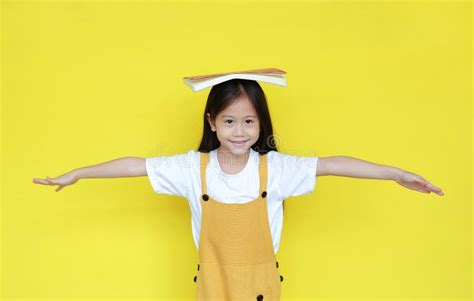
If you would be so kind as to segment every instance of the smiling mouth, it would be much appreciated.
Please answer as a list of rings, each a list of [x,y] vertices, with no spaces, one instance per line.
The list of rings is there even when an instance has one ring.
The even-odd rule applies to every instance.
[[[232,143],[237,144],[243,144],[247,142],[248,140],[244,141],[231,141]]]

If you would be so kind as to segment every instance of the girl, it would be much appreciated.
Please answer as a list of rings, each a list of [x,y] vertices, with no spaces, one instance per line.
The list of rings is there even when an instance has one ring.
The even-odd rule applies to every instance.
[[[198,300],[280,300],[282,278],[279,272],[275,254],[279,247],[283,218],[283,203],[286,198],[311,193],[314,189],[317,177],[327,175],[393,180],[404,187],[425,193],[435,192],[442,197],[443,191],[418,175],[395,167],[377,164],[346,156],[316,157],[294,156],[278,152],[274,139],[271,119],[264,92],[256,80],[233,79],[213,86],[209,94],[204,114],[203,135],[198,151],[192,150],[183,154],[150,158],[125,157],[99,164],[76,169],[55,178],[33,179],[34,183],[46,185],[58,185],[57,192],[83,178],[126,177],[147,176],[155,192],[186,197],[191,208],[193,237],[199,253],[196,278]]]

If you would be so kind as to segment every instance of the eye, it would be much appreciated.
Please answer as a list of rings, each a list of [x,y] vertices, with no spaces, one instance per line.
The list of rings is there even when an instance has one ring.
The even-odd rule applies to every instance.
[[[232,120],[228,120],[230,119],[224,121],[226,124],[228,121],[232,122]],[[229,122],[228,124],[230,124]]]
[[[251,122],[249,123],[254,123],[254,121],[249,119],[250,120],[246,120]]]

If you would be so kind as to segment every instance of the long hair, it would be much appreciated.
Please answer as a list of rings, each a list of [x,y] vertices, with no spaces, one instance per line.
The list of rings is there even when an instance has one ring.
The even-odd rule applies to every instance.
[[[250,147],[260,154],[265,154],[271,151],[278,151],[273,132],[272,124],[265,94],[258,82],[254,80],[236,79],[232,79],[213,86],[210,91],[207,100],[203,116],[203,133],[200,145],[197,151],[204,152],[209,152],[219,147],[220,143],[215,132],[212,131],[207,118],[207,113],[209,113],[211,119],[215,120],[216,116],[223,110],[238,99],[242,97],[248,98],[256,110],[260,126],[260,131],[258,140]],[[283,211],[284,209],[284,200],[283,202]]]
[[[209,152],[219,147],[220,143],[218,140],[216,132],[212,131],[206,117],[208,112],[213,121],[219,113],[238,99],[242,97],[247,97],[253,105],[257,113],[260,125],[260,132],[259,137],[255,144],[250,147],[260,154],[265,154],[272,150],[277,151],[277,147],[274,139],[271,119],[266,99],[265,93],[256,80],[233,79],[213,86],[208,96],[203,118],[203,136],[198,150],[202,152]]]

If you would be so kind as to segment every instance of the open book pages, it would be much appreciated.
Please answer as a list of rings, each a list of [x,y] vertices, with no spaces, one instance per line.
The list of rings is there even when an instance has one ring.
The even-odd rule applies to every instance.
[[[285,71],[275,68],[269,68],[265,69],[249,70],[241,71],[237,71],[224,73],[204,75],[184,77],[183,79],[184,83],[188,85],[192,90],[194,92],[204,89],[229,80],[238,78],[243,79],[254,80],[268,83],[281,86],[286,86],[287,84],[286,80],[283,75],[287,75]]]

